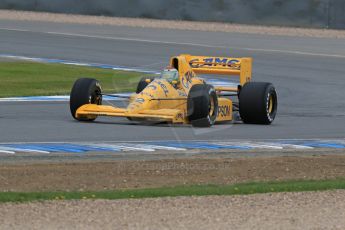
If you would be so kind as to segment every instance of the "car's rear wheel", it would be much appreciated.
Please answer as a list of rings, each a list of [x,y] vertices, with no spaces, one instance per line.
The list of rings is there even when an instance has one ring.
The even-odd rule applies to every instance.
[[[270,124],[274,121],[277,111],[278,103],[277,98],[277,94],[275,88],[271,83],[261,82],[247,82],[241,89],[239,95],[239,110],[241,118],[244,123],[255,124]]]
[[[101,105],[102,103],[102,97],[101,93],[102,93],[100,85],[98,81],[94,79],[88,78],[79,78],[74,84],[70,94],[70,107],[71,115],[72,115],[74,119],[81,121],[91,121],[96,120],[97,116],[76,117],[76,113],[77,109],[83,105],[88,104],[94,104]]]
[[[154,77],[142,77],[137,86],[136,93],[138,94],[144,90],[148,84],[154,80]],[[149,82],[146,81],[149,80]]]
[[[196,84],[198,85],[193,85],[189,92],[187,100],[187,112],[188,118],[192,125],[196,127],[208,127],[212,126],[215,122],[218,114],[218,98],[215,89],[211,85],[203,84]]]

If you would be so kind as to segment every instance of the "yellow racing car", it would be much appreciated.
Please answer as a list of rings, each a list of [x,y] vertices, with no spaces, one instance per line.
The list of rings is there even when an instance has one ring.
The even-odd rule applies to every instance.
[[[271,124],[275,118],[277,111],[277,94],[275,88],[271,83],[261,82],[252,82],[252,58],[240,58],[193,56],[185,54],[170,58],[170,65],[163,70],[161,75],[154,78],[148,77],[141,80],[138,84],[137,91],[128,97],[129,101],[128,107],[124,108],[106,105],[102,105],[102,98],[103,94],[99,83],[96,79],[84,78],[78,79],[74,84],[70,96],[70,108],[72,116],[79,121],[93,121],[99,116],[106,116],[123,117],[137,121],[151,121],[188,124],[198,127],[209,127],[218,122],[233,121],[234,111],[238,111],[241,119],[244,123],[255,124]],[[207,84],[205,80],[195,74],[238,76],[239,80],[237,87],[223,86],[214,86]]]

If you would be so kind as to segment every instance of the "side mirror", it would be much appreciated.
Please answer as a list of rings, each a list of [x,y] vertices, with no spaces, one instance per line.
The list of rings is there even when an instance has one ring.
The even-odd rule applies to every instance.
[[[174,85],[178,84],[178,81],[177,80],[173,80],[171,83]]]

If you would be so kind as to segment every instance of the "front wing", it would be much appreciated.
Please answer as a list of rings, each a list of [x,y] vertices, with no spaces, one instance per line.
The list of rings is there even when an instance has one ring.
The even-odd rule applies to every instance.
[[[76,117],[80,118],[84,117],[93,118],[96,116],[102,116],[125,117],[130,118],[134,120],[150,120],[165,121],[173,123],[189,123],[184,111],[177,109],[166,109],[148,110],[144,110],[134,113],[129,112],[124,108],[120,108],[112,106],[91,104],[85,104],[79,108],[76,112]],[[232,101],[228,99],[224,98],[218,98],[218,114],[215,122],[222,121],[232,121]]]
[[[147,110],[143,110],[139,112],[135,113],[131,113],[126,111],[126,109],[112,106],[100,105],[91,104],[87,104],[80,107],[76,112],[76,118],[85,117],[103,116],[124,117],[138,119],[148,120],[167,121],[173,123],[188,123],[182,111],[177,109],[169,109]]]

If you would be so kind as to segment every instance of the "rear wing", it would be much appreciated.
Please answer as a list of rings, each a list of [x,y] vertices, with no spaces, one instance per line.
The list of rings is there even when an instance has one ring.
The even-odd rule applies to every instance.
[[[224,75],[239,76],[240,85],[244,85],[247,82],[251,81],[252,73],[252,58],[247,57],[243,58],[220,57],[202,56],[179,55],[185,57],[186,62],[190,65],[190,67],[195,73],[204,74],[215,74]]]

